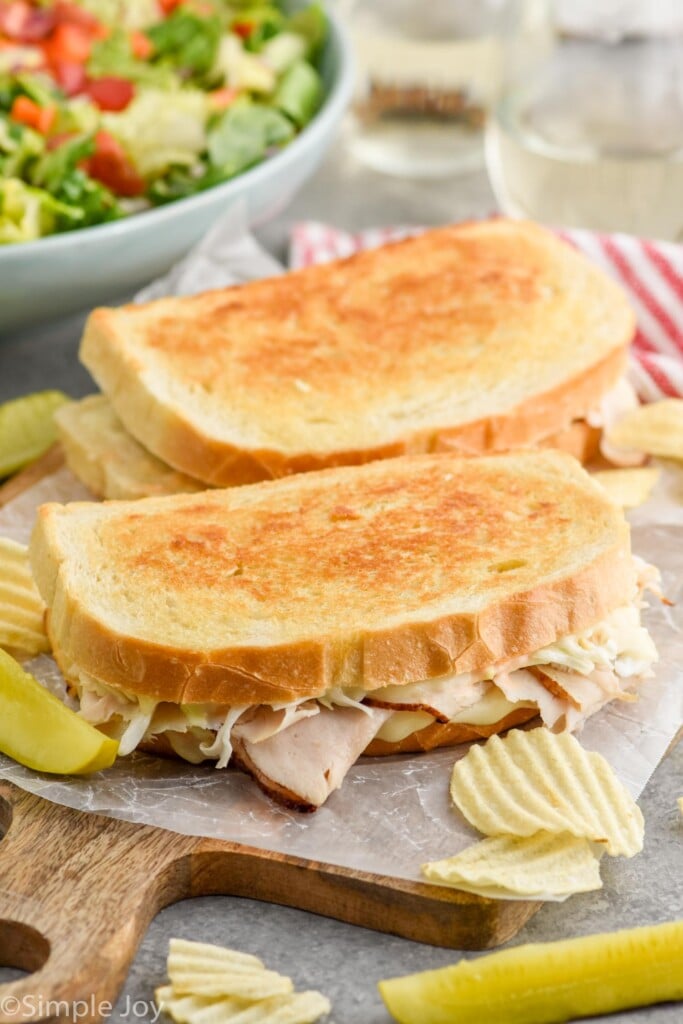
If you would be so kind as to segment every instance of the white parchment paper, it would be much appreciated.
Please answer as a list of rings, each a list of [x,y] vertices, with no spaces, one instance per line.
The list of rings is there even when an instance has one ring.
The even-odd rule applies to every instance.
[[[449,806],[448,785],[451,766],[466,747],[419,754],[360,760],[349,772],[342,787],[312,816],[281,809],[260,792],[251,778],[230,769],[224,771],[136,754],[119,761],[109,771],[85,778],[57,778],[32,772],[0,756],[0,777],[53,802],[188,834],[223,839],[338,865],[408,879],[417,879],[421,862],[453,854],[470,843],[476,835]],[[612,703],[589,720],[580,738],[586,747],[604,754],[634,797],[639,795],[683,723],[683,506],[680,502],[683,474],[666,470],[653,500],[633,514],[633,549],[662,568],[665,594],[676,604],[670,609],[654,599],[644,617],[661,655],[655,678],[642,684],[638,703]],[[270,275],[281,269],[245,234],[240,211],[231,210],[187,260],[144,296],[195,291],[253,277]],[[27,542],[36,506],[44,501],[83,498],[86,493],[65,468],[0,510],[0,535]],[[57,693],[63,690],[63,681],[52,658],[42,655],[25,666]]]

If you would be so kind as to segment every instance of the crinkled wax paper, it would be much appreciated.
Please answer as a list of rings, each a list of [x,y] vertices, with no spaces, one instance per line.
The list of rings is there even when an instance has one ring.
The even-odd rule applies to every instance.
[[[238,772],[191,765],[137,754],[119,761],[109,771],[86,778],[59,778],[33,773],[0,756],[0,777],[52,801],[75,808],[191,834],[223,839],[338,865],[408,879],[417,879],[421,862],[450,855],[469,844],[475,835],[449,806],[448,785],[451,765],[464,748],[360,761],[349,772],[343,784],[313,816],[282,809],[261,793],[250,778]],[[632,794],[638,796],[683,723],[683,507],[680,503],[683,474],[666,471],[653,500],[633,514],[633,551],[662,568],[665,594],[676,604],[668,608],[652,597],[644,617],[661,655],[655,678],[642,683],[639,702],[610,704],[588,721],[580,738],[586,747],[604,754]],[[185,292],[275,272],[277,268],[239,228],[239,217],[231,214],[154,294],[169,290]],[[27,542],[37,503],[85,496],[82,488],[65,469],[0,511],[0,535]],[[59,692],[64,686],[53,659],[41,655],[26,666],[47,685]]]

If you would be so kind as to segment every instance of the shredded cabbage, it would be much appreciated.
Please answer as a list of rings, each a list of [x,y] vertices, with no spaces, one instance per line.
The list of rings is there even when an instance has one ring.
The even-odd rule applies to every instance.
[[[216,768],[225,768],[229,762],[232,754],[231,731],[237,720],[247,710],[243,705],[229,709],[224,722],[218,730],[213,741],[208,744],[200,744],[200,750],[207,757],[212,759],[217,758]]]
[[[260,56],[246,51],[241,40],[236,35],[223,35],[218,45],[212,73],[222,78],[228,86],[266,94],[272,93],[276,84],[276,68]]]
[[[124,756],[135,750],[148,731],[157,702],[147,698],[141,697],[138,702],[137,710],[133,711],[119,739],[119,755]]]
[[[657,652],[649,633],[640,623],[639,610],[635,605],[627,605],[616,609],[596,626],[577,636],[568,636],[536,652],[527,661],[528,665],[556,664],[586,676],[596,668],[612,668],[621,676],[639,674],[647,670],[657,658]]]
[[[0,244],[34,240],[52,232],[58,216],[70,217],[74,215],[73,209],[55,199],[46,190],[29,186],[17,178],[0,179]]]
[[[102,118],[103,126],[124,146],[142,177],[152,177],[163,173],[173,166],[191,166],[197,163],[199,155],[206,149],[207,139],[206,133],[207,103],[205,94],[198,90],[186,89],[172,92],[150,89],[141,92],[123,112],[105,114]]]
[[[647,675],[658,654],[646,629],[640,623],[639,604],[642,587],[654,583],[656,576],[644,563],[639,566],[639,589],[633,603],[615,609],[600,623],[578,635],[567,636],[525,658],[503,665],[493,666],[479,674],[465,673],[448,677],[449,685],[465,687],[469,704],[483,680],[491,680],[512,703],[534,701],[549,728],[563,722],[565,728],[575,728],[592,712],[613,698],[629,699],[618,680]],[[83,673],[77,673],[81,689],[81,714],[94,724],[111,726],[119,734],[121,754],[130,753],[144,736],[167,733],[172,746],[181,756],[192,753],[191,761],[203,757],[216,759],[218,768],[228,765],[232,752],[231,731],[245,711],[253,709],[242,706],[227,709],[211,704],[195,704],[174,708],[106,686]],[[373,708],[363,702],[366,695],[362,689],[334,687],[314,698],[263,705],[274,712],[285,712],[277,723],[269,722],[254,742],[260,742],[286,729],[301,719],[319,713],[320,708],[352,707],[372,716]],[[559,679],[570,699],[551,693],[526,668],[546,665],[554,667],[549,677]],[[415,684],[413,698],[424,698],[431,681]],[[432,681],[438,696],[444,677]],[[409,690],[410,684],[393,690]],[[461,710],[457,720],[466,720]]]

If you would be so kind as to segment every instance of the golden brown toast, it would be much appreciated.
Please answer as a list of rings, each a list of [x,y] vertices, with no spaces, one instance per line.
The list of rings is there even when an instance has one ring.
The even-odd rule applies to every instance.
[[[419,681],[451,673],[475,671],[521,656],[593,625],[632,595],[635,587],[628,528],[622,514],[571,457],[548,451],[465,459],[452,454],[404,458],[357,467],[333,469],[246,487],[130,502],[52,504],[41,507],[31,546],[32,569],[49,611],[48,631],[56,654],[68,676],[70,664],[104,682],[163,701],[248,705],[292,700],[322,694],[335,685],[371,690],[387,684]]]
[[[423,235],[327,265],[201,295],[95,311],[88,320],[80,355],[129,432],[150,451],[178,470],[214,485],[240,484],[323,467],[450,448],[470,454],[528,446],[566,430],[596,406],[623,371],[635,320],[622,291],[590,262],[546,230],[532,224],[499,219],[432,230]]]
[[[205,489],[205,485],[194,479],[173,469],[150,453],[124,428],[104,395],[89,395],[80,401],[69,402],[56,411],[54,419],[67,464],[74,474],[98,497],[110,499],[133,499],[167,494],[188,493]]]
[[[149,452],[125,429],[105,395],[97,394],[69,403],[57,410],[54,418],[67,464],[76,477],[100,498],[122,500],[204,490],[208,486],[175,470]],[[575,421],[565,430],[542,439],[538,446],[555,448],[567,452],[585,464],[595,459],[599,453],[601,430],[591,426],[584,420]]]

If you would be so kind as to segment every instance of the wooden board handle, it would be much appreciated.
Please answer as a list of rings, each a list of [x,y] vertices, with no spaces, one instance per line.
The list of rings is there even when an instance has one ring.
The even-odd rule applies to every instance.
[[[68,1008],[78,1004],[78,1024],[94,1024],[107,1015],[108,1005],[114,1003],[141,939],[152,917],[163,907],[184,897],[214,894],[244,896],[290,906],[424,942],[455,948],[486,948],[500,944],[516,933],[541,904],[487,900],[465,893],[316,862],[221,841],[192,837],[76,811],[47,801],[0,782],[0,833],[7,831],[0,844],[0,963],[36,972],[29,977],[0,987],[0,1024],[17,1024],[21,1021],[47,1022],[76,1016]]]
[[[106,1003],[114,1003],[140,940],[156,911],[188,889],[189,853],[196,840],[93,815],[79,814],[0,784],[0,824],[10,825],[0,845],[0,963],[37,972],[0,988],[0,1023],[7,1024],[24,1020],[47,1021],[70,1015],[64,1007],[79,1002],[79,1021],[84,1024],[106,1017]],[[93,1009],[81,1012],[81,1001]]]

